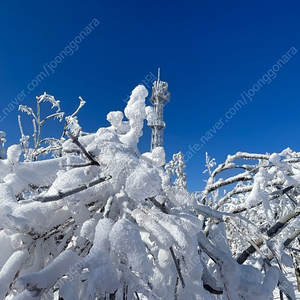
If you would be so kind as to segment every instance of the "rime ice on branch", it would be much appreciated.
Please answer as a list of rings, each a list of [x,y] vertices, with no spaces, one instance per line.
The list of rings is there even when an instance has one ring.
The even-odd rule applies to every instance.
[[[212,192],[227,184],[242,182],[233,191],[230,196],[226,195],[216,203],[211,203],[211,207],[200,205],[197,198],[180,185],[171,184],[169,173],[164,170],[165,154],[162,147],[156,147],[150,152],[139,154],[137,146],[145,119],[150,120],[155,117],[153,110],[145,105],[146,89],[139,85],[133,92],[124,113],[128,120],[123,120],[123,111],[111,112],[106,116],[111,126],[98,129],[95,133],[83,134],[74,113],[66,122],[61,138],[57,138],[59,150],[58,155],[43,160],[31,159],[42,152],[42,146],[37,134],[35,138],[36,146],[27,154],[34,155],[24,162],[19,162],[20,152],[27,153],[28,147],[26,137],[21,139],[23,148],[16,144],[8,148],[7,159],[0,160],[0,242],[1,246],[0,269],[0,299],[43,299],[85,300],[132,299],[200,299],[211,300],[223,298],[233,300],[250,299],[260,300],[271,299],[273,291],[278,289],[290,299],[296,299],[293,288],[284,274],[287,265],[292,263],[287,247],[298,247],[293,243],[297,235],[298,213],[299,160],[297,154],[288,151],[272,158],[272,163],[268,162],[269,156],[251,156],[261,160],[257,166],[242,165],[243,174],[222,181],[216,178],[223,170],[240,167],[233,162],[237,158],[252,157],[247,154],[236,155],[210,173],[211,178],[203,194],[204,203]],[[234,212],[245,208],[245,198],[255,185],[259,202],[251,202],[259,210],[247,214]],[[270,207],[277,217],[272,224],[260,223],[262,216],[269,208],[263,203],[267,201],[266,192],[274,204],[278,199],[282,206]],[[237,251],[247,249],[251,245],[254,249],[246,258],[249,265],[242,265],[242,259],[236,261]],[[184,167],[179,154],[177,161],[178,175],[182,176]],[[51,96],[42,95],[38,100],[44,99],[55,105],[60,104]],[[38,126],[42,122],[34,111],[27,108]],[[254,174],[258,175],[252,184]],[[243,237],[243,232],[250,233]],[[79,108],[84,104],[81,100]],[[55,148],[47,148],[51,152]],[[288,236],[289,240],[282,241]]]

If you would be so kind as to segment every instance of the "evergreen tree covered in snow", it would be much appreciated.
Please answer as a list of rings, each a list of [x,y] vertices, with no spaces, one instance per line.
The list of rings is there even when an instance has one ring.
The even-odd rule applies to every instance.
[[[49,147],[43,146],[39,130],[44,121],[32,109],[21,107],[35,119],[34,146],[30,149],[27,138],[22,132],[21,145],[10,146],[7,150],[7,159],[0,160],[0,240],[1,246],[0,267],[0,299],[44,299],[85,300],[100,299],[199,299],[261,300],[273,299],[273,291],[278,289],[290,299],[295,299],[294,288],[285,276],[283,264],[292,262],[282,245],[283,230],[287,230],[293,246],[298,210],[298,186],[300,181],[297,154],[288,151],[271,156],[261,155],[253,157],[261,160],[258,166],[243,165],[244,173],[227,180],[216,179],[216,175],[226,169],[240,167],[233,162],[235,158],[249,158],[249,154],[237,154],[211,172],[201,202],[185,189],[185,182],[183,156],[179,154],[174,159],[175,172],[181,179],[174,185],[170,180],[169,173],[164,169],[165,159],[164,149],[160,146],[149,153],[141,154],[138,149],[138,141],[142,134],[144,121],[153,119],[153,109],[145,105],[147,90],[141,85],[134,89],[124,111],[111,112],[106,116],[111,125],[91,134],[83,134],[74,114],[65,118],[66,126],[61,138],[47,140]],[[252,245],[260,257],[255,256],[244,265],[245,257],[234,239],[245,239],[237,234],[244,229],[248,231],[245,246]],[[228,183],[242,182],[211,207],[205,205],[212,192]],[[51,96],[46,94],[37,98],[38,103],[45,101],[52,103],[57,111],[53,114],[63,120],[63,116],[58,107],[58,102]],[[286,203],[286,210],[277,212],[267,200],[268,192],[270,197]],[[265,212],[269,225],[261,223],[257,212],[257,221],[251,212],[256,206],[259,213]],[[40,154],[45,152],[54,154],[52,158],[39,160]],[[287,216],[284,223],[275,222]],[[25,162],[19,161],[23,151]],[[280,260],[280,266],[274,261],[275,257]],[[288,192],[292,200],[285,199]]]

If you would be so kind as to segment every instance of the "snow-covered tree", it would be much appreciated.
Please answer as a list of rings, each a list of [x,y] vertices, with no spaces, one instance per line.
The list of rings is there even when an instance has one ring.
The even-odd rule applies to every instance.
[[[175,178],[174,184],[178,186],[186,189],[187,188],[186,175],[184,172],[186,166],[184,160],[184,155],[180,152],[176,154],[173,154],[172,160],[168,163],[166,164],[165,168],[170,177],[171,177],[171,174],[176,175],[176,180]]]
[[[262,161],[256,171],[243,166],[247,173],[226,182],[210,180],[203,194],[202,203],[185,189],[172,183],[165,168],[165,151],[160,147],[149,153],[139,154],[138,145],[145,119],[151,119],[153,110],[145,105],[147,90],[141,85],[134,89],[124,111],[126,117],[119,111],[109,113],[107,119],[111,125],[90,134],[83,134],[77,120],[69,121],[66,131],[68,139],[58,138],[59,155],[55,155],[56,147],[47,149],[54,157],[39,161],[42,145],[37,133],[34,138],[35,146],[28,157],[28,139],[22,137],[21,145],[12,145],[7,150],[7,158],[0,160],[0,240],[1,246],[0,267],[0,299],[43,299],[75,300],[80,299],[199,299],[262,300],[271,299],[276,286],[290,299],[296,299],[293,286],[287,279],[283,271],[273,261],[279,251],[283,260],[281,243],[271,244],[271,238],[284,233],[276,222],[261,232],[258,225],[250,221],[251,217],[242,215],[244,203],[249,208],[258,206],[262,202],[269,220],[274,214],[266,203],[266,193],[273,179],[272,193],[276,189],[277,193],[270,197],[283,200],[290,187],[289,194],[296,193],[299,180],[297,176],[297,156],[291,151],[287,161],[273,154],[272,160],[274,166],[268,167],[266,161],[271,161],[271,156],[258,156]],[[231,239],[244,229],[248,229],[250,242],[266,263],[262,266],[258,257],[244,266]],[[235,188],[230,197],[221,199],[211,207],[204,205],[212,192],[230,182],[252,180],[255,173],[254,183]],[[212,179],[225,168],[234,167],[233,159],[222,167],[217,167],[211,174]],[[289,216],[290,220],[296,220],[297,208],[292,211],[288,209],[278,217]],[[241,205],[233,205],[242,190],[248,199]],[[23,107],[33,117],[38,127],[43,122],[35,113]],[[46,100],[57,104],[52,96],[46,94],[36,98]],[[270,253],[261,247],[267,246],[274,251]],[[23,151],[25,161],[19,161]],[[182,175],[183,166],[178,169]],[[294,225],[290,224],[290,234]],[[235,235],[231,230],[236,227]],[[225,209],[225,204],[232,205]]]

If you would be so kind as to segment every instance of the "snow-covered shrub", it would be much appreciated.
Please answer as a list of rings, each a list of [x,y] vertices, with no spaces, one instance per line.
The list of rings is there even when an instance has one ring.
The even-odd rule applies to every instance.
[[[0,160],[0,240],[1,246],[0,267],[0,299],[42,299],[85,300],[104,299],[222,299],[250,299],[261,300],[272,299],[272,293],[277,285],[291,299],[295,299],[293,288],[278,267],[270,264],[263,270],[253,265],[241,265],[234,259],[226,224],[237,226],[239,221],[253,231],[256,227],[248,221],[246,217],[220,209],[226,200],[219,201],[220,206],[215,209],[203,205],[180,184],[176,185],[171,182],[168,172],[164,170],[165,154],[162,147],[150,153],[140,154],[137,147],[145,119],[152,119],[153,110],[145,105],[146,89],[139,85],[133,92],[125,110],[126,121],[122,112],[109,113],[107,118],[112,126],[98,129],[95,133],[82,135],[76,119],[68,120],[66,128],[69,139],[65,140],[59,139],[60,155],[38,161],[36,159],[41,142],[37,137],[32,156],[24,162],[19,162],[20,146],[15,145],[8,148],[7,159]],[[293,174],[287,174],[285,161],[273,159],[282,186],[278,190],[285,194],[283,189],[298,180]],[[261,191],[268,186],[269,177],[258,168],[259,176],[254,180],[263,202],[265,195]],[[222,185],[212,180],[203,195],[203,204],[213,189]],[[178,156],[178,174],[183,174],[182,156]],[[48,94],[37,100],[46,99],[57,106],[58,102]],[[30,109],[22,109],[30,113],[38,124],[42,122]],[[256,205],[249,196],[249,205]],[[25,138],[20,141],[23,146],[27,142]],[[27,155],[27,145],[22,152]]]
[[[200,201],[203,205],[210,203],[211,208],[235,217],[226,221],[226,233],[230,243],[230,249],[239,264],[247,263],[254,265],[260,269],[268,268],[272,265],[278,265],[285,274],[292,278],[295,285],[298,280],[298,289],[300,290],[299,254],[300,214],[300,154],[288,148],[280,153],[266,154],[256,154],[240,152],[228,157],[225,162],[209,172],[210,175]],[[204,230],[209,236],[215,220],[209,219]],[[223,195],[216,198],[215,194]]]

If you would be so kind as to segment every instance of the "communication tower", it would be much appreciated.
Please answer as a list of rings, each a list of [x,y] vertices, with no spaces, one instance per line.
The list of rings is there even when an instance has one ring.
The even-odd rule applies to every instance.
[[[153,81],[152,94],[150,100],[156,113],[156,118],[151,122],[150,126],[152,130],[151,143],[151,152],[154,148],[163,146],[163,130],[165,129],[166,125],[163,119],[163,109],[166,104],[170,101],[170,93],[168,90],[168,83],[160,80],[160,67],[158,70],[158,76],[157,81]]]

